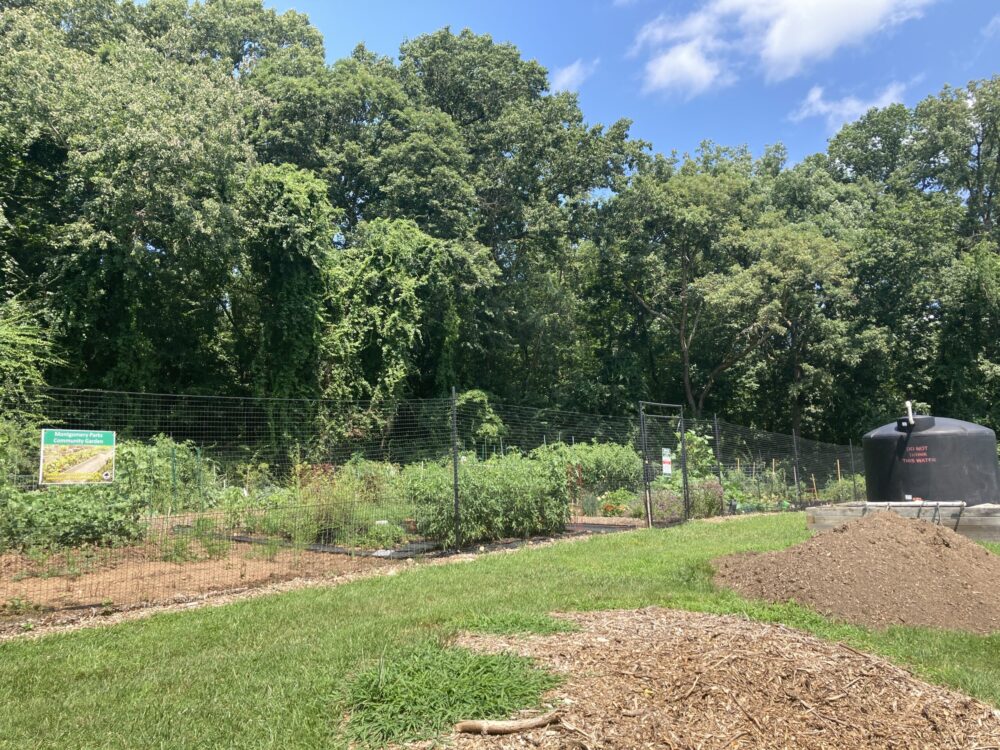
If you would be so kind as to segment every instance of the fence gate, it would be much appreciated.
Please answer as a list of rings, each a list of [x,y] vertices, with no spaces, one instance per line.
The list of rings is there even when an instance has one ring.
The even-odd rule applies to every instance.
[[[690,497],[688,484],[686,427],[683,405],[640,401],[639,405],[640,439],[639,450],[642,456],[643,470],[643,486],[647,526],[661,526],[688,520],[690,513]]]

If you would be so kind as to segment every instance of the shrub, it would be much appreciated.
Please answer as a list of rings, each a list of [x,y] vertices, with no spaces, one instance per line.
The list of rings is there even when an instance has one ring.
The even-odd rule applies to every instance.
[[[365,547],[382,547],[395,545],[406,540],[402,525],[409,510],[405,505],[400,487],[401,481],[399,469],[391,463],[371,461],[357,455],[338,468],[327,463],[296,467],[297,497],[306,509],[315,530],[315,541]]]
[[[684,515],[684,508],[682,488],[679,480],[673,482],[673,477],[659,477],[651,482],[650,487],[652,518],[654,522],[668,522],[682,519]]]
[[[642,461],[638,453],[629,446],[612,443],[580,443],[573,445],[558,442],[537,448],[529,454],[533,459],[558,462],[562,465],[570,503],[581,507],[585,515],[598,515],[600,508],[599,497],[607,492],[620,489],[634,490],[641,483]]]
[[[157,435],[148,442],[126,440],[117,444],[115,462],[115,482],[124,492],[135,495],[138,501],[158,513],[198,510],[215,507],[221,499],[223,489],[219,485],[216,465],[202,456],[200,450],[190,441],[176,441],[166,435]]]
[[[36,429],[7,420],[0,420],[0,487],[8,484],[16,485],[19,477],[37,477],[38,467],[38,460],[36,447],[38,439],[38,433]]]
[[[660,522],[678,520],[684,518],[683,478],[677,473],[669,477],[659,477],[651,483],[653,519]],[[704,518],[722,514],[725,495],[723,486],[714,475],[700,478],[689,478],[688,486],[689,506],[688,518]]]
[[[568,496],[563,463],[553,456],[529,457],[514,453],[481,461],[469,456],[464,457],[459,469],[461,535],[463,542],[469,543],[558,532],[564,528],[569,515]],[[403,486],[408,498],[418,509],[418,530],[424,535],[441,541],[447,546],[455,546],[454,497],[450,464],[442,463],[420,467],[412,466],[405,469]]]
[[[855,477],[847,475],[840,480],[832,479],[819,492],[819,498],[821,502],[834,503],[849,502],[855,500],[862,501],[866,499],[866,488],[864,476],[860,474]]]
[[[54,486],[43,490],[20,492],[10,489],[0,492],[0,547],[15,548],[79,546],[89,544],[104,546],[137,541],[144,537],[147,528],[143,522],[144,504],[135,497],[114,486],[80,486]]]
[[[556,460],[562,462],[568,470],[567,475],[571,481],[571,497],[574,484],[598,495],[609,491],[624,488],[634,489],[642,479],[642,461],[638,453],[631,447],[613,443],[581,443],[570,445],[559,442],[537,448],[530,453],[530,457],[540,460]]]
[[[407,527],[412,524],[412,507],[404,501],[401,472],[394,464],[366,460],[359,455],[340,466],[329,464],[301,464],[295,467],[292,486],[287,488],[262,488],[253,493],[241,488],[231,488],[223,492],[228,521],[232,527],[283,538],[300,547],[315,543],[378,548],[398,545],[406,540]]]
[[[612,517],[618,517],[623,516],[637,503],[637,496],[635,492],[631,490],[622,488],[605,493],[598,498],[601,515]]]
[[[707,477],[689,482],[690,518],[706,518],[722,514],[724,510],[724,493],[722,485],[716,477]]]

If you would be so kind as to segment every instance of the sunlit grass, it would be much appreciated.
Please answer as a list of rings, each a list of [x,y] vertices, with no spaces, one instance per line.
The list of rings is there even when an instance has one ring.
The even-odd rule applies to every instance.
[[[921,629],[895,628],[882,632],[836,623],[799,606],[752,603],[712,586],[710,559],[734,551],[779,549],[808,537],[802,514],[786,514],[597,537],[584,541],[484,557],[475,562],[443,566],[418,566],[406,572],[327,589],[309,589],[212,608],[164,615],[116,626],[0,645],[0,748],[341,748],[364,731],[343,722],[353,704],[358,720],[383,729],[392,723],[369,691],[359,688],[386,659],[399,659],[397,674],[425,670],[427,679],[413,678],[414,690],[432,689],[404,706],[439,705],[434,689],[447,692],[457,685],[442,676],[454,654],[442,655],[452,634],[467,628],[505,632],[552,632],[560,627],[547,616],[552,611],[632,608],[655,605],[743,615],[765,621],[781,622],[884,655],[934,681],[957,688],[1000,706],[1000,634],[988,637]],[[408,737],[434,733],[442,724],[417,709],[404,718]],[[519,700],[531,704],[541,685],[528,670],[514,680]],[[465,665],[487,681],[504,679],[498,666],[476,660]],[[470,719],[492,706],[462,704]]]

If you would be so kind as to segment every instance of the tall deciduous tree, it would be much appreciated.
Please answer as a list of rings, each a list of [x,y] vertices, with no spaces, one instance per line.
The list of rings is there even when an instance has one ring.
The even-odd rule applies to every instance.
[[[317,397],[320,393],[321,346],[326,324],[324,313],[328,291],[327,282],[332,261],[334,216],[327,200],[325,184],[310,173],[286,164],[257,166],[249,175],[242,191],[240,203],[240,260],[236,268],[232,294],[222,304],[232,322],[237,361],[245,387],[262,395],[281,397]]]

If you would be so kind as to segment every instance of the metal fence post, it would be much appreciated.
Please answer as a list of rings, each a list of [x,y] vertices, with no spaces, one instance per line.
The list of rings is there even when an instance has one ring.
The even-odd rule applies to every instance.
[[[175,506],[176,508],[177,492],[177,476],[176,453],[176,444],[171,437],[171,481],[172,485],[171,492],[171,512]]]
[[[642,453],[642,475],[646,521],[647,528],[652,528],[653,523],[652,516],[651,491],[648,462],[648,450],[645,411],[644,404],[640,400],[639,405],[640,439],[640,445]]]
[[[720,443],[721,437],[718,418],[717,414],[713,414],[714,428],[716,468],[720,486],[720,513],[725,516],[727,512],[722,466],[721,463],[721,447]]]
[[[856,474],[854,454],[853,441],[851,438],[849,441],[850,458],[851,462],[852,486],[852,493],[854,502],[858,501]]]
[[[796,430],[792,429],[793,454],[794,460],[793,468],[796,494],[797,507],[801,508],[802,504],[800,482],[800,473],[798,443]]]
[[[204,512],[206,508],[204,489],[202,475],[202,461],[201,448],[197,445],[195,448],[198,489],[201,508],[201,511]]]
[[[451,399],[451,433],[453,468],[454,514],[456,549],[461,549],[462,544],[461,531],[460,501],[459,488],[459,458],[457,424],[457,403],[456,390],[452,386]]]
[[[688,473],[686,443],[686,428],[683,407],[681,407],[679,420],[681,443],[682,483],[683,488],[684,522],[690,519],[690,499],[688,477]]]

